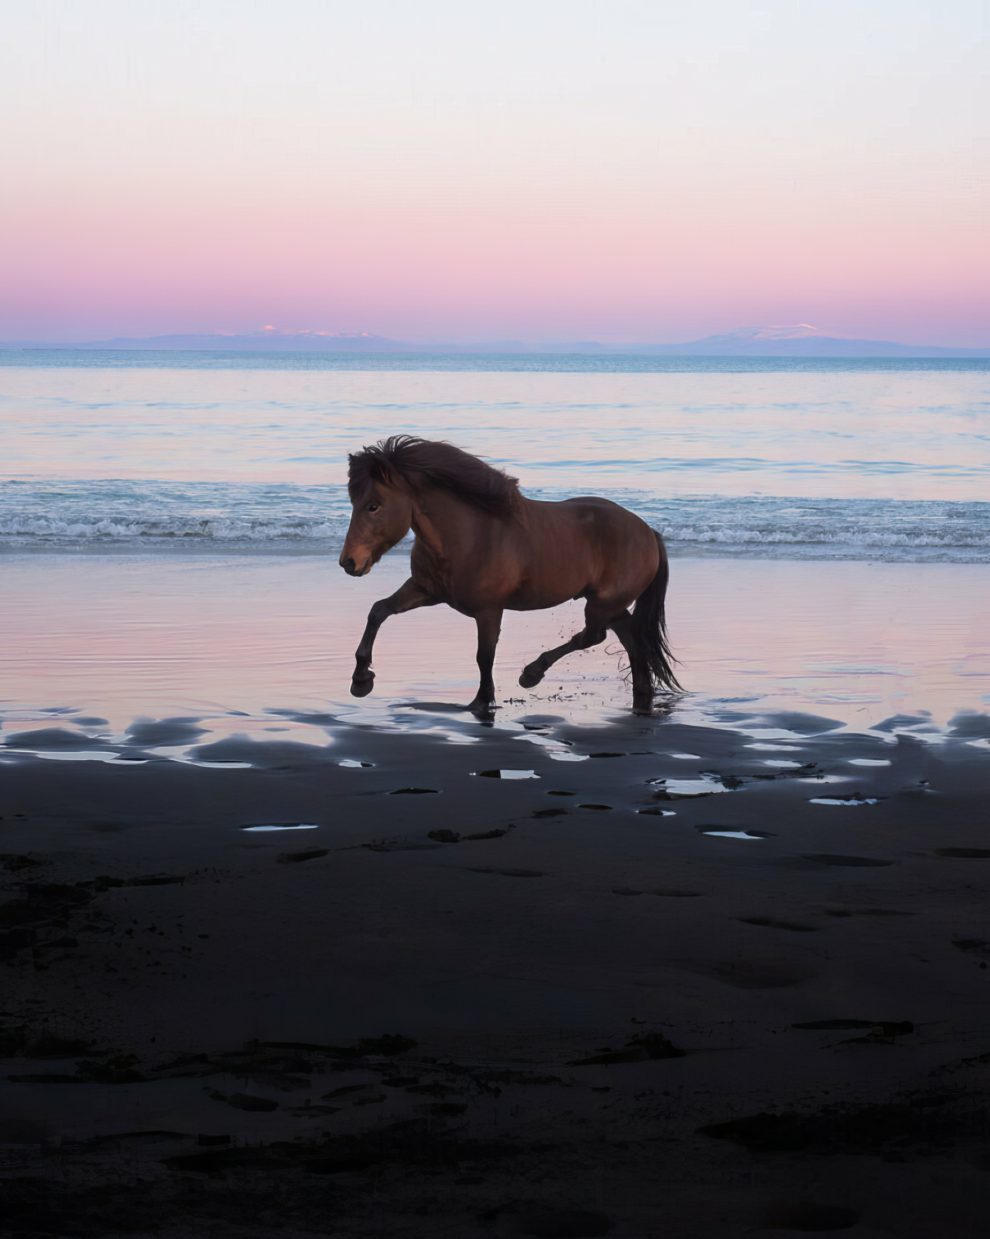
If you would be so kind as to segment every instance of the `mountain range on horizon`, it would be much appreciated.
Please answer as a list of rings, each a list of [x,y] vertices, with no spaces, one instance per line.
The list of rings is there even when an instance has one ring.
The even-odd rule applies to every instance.
[[[597,341],[555,341],[535,343],[514,340],[464,342],[409,342],[364,332],[330,332],[318,330],[284,330],[269,326],[245,333],[174,333],[143,337],[118,337],[100,340],[68,342],[17,341],[0,343],[0,348],[31,351],[60,350],[274,352],[466,354],[598,354],[602,355],[881,358],[990,358],[990,349],[914,344],[832,336],[807,323],[740,328],[677,344],[640,343],[620,344]]]

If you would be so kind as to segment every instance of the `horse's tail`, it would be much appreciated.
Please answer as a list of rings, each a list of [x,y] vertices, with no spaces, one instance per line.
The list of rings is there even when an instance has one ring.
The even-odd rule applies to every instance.
[[[665,599],[669,577],[669,565],[665,545],[660,534],[655,531],[659,553],[659,565],[654,579],[636,601],[632,614],[632,625],[634,636],[646,654],[651,675],[656,688],[679,692],[681,688],[672,666],[675,661],[668,644],[665,615]]]

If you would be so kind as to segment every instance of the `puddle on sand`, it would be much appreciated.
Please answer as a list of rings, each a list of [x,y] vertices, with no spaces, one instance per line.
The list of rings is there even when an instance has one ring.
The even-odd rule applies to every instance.
[[[374,763],[353,759],[347,758],[339,761],[338,766],[346,768],[371,768]]]
[[[573,742],[553,738],[541,732],[527,728],[524,732],[514,736],[515,740],[531,743],[540,747],[546,755],[553,760],[568,762],[576,762],[589,760],[590,754],[578,753],[573,751]]]
[[[760,840],[775,837],[772,832],[739,830],[709,826],[699,826],[695,828],[705,836],[743,840]]]
[[[724,784],[718,776],[710,775],[704,775],[694,779],[660,778],[648,780],[648,784],[657,788],[658,794],[663,793],[672,798],[685,798],[705,796],[727,792],[732,790]]]
[[[769,767],[784,769],[801,769],[805,764],[792,759],[767,759],[762,763]]]
[[[812,798],[809,803],[814,804],[832,806],[853,806],[874,805],[880,802],[878,797],[851,797],[843,798],[820,797]]]
[[[861,767],[888,767],[893,763],[888,759],[854,758],[849,760],[849,764]]]
[[[191,758],[181,757],[171,759],[187,764],[202,768],[229,770],[238,769],[252,769],[251,763],[238,761],[216,761],[198,760]]]
[[[41,749],[33,750],[23,748],[11,749],[6,753],[0,752],[4,757],[27,756],[46,760],[67,761],[94,761],[107,764],[128,765],[146,764],[148,758],[129,757],[113,751],[80,749],[62,751]]]
[[[259,824],[240,827],[241,830],[247,832],[275,832],[305,830],[317,829],[319,824],[311,823],[273,823],[269,824]]]
[[[493,769],[474,772],[477,776],[505,780],[514,780],[537,779],[540,777],[534,770],[528,769]]]

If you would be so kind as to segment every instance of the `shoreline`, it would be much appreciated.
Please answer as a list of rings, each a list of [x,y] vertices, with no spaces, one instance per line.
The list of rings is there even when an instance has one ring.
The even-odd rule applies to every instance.
[[[389,554],[367,579],[347,579],[329,557],[254,555],[112,555],[6,557],[7,602],[0,615],[0,742],[11,729],[43,725],[50,712],[103,718],[107,734],[120,737],[138,716],[214,718],[223,731],[240,719],[251,734],[279,723],[271,711],[329,711],[352,721],[399,729],[410,705],[469,701],[475,690],[474,623],[443,606],[391,619],[376,644],[376,690],[359,704],[348,693],[354,651],[372,602],[396,589],[408,570],[406,556]],[[990,566],[683,558],[673,560],[667,624],[689,693],[677,701],[679,716],[703,723],[734,699],[752,712],[792,709],[827,715],[861,731],[894,715],[931,712],[931,725],[942,728],[958,711],[987,709],[990,683]],[[582,627],[582,604],[574,602],[546,612],[506,612],[496,665],[500,725],[515,725],[529,711],[543,711],[598,725],[630,708],[616,641],[565,658],[537,691],[521,691],[515,683],[522,665]]]

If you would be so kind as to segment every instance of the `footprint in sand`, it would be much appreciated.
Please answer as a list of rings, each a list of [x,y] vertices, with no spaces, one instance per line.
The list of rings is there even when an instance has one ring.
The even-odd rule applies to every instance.
[[[523,1210],[519,1220],[519,1234],[537,1239],[595,1239],[608,1234],[613,1228],[613,1221],[604,1214],[576,1209],[551,1209],[538,1206]]]
[[[810,1031],[858,1031],[865,1030],[874,1034],[874,1040],[882,1038],[887,1039],[912,1033],[916,1030],[912,1021],[882,1021],[857,1018],[830,1018],[791,1024],[792,1029]]]
[[[497,875],[502,876],[524,878],[534,878],[543,876],[547,876],[545,872],[530,869],[516,868],[470,867],[468,871],[476,873]]]
[[[739,922],[755,926],[785,930],[793,932],[817,932],[816,926],[776,919],[764,916],[744,917],[736,918]]]
[[[835,907],[827,907],[823,908],[825,915],[836,918],[846,918],[856,916],[914,916],[916,912],[875,907],[861,908]]]
[[[990,957],[990,942],[983,939],[963,937],[953,937],[952,942],[953,946],[962,951],[988,957]]]
[[[378,853],[384,853],[404,851],[419,851],[440,848],[442,844],[435,842],[423,842],[411,840],[382,840],[358,845],[358,847]]]
[[[278,857],[278,863],[299,863],[324,857],[329,855],[329,849],[323,848],[315,848],[291,853],[284,853]]]
[[[469,834],[462,834],[456,831],[444,828],[428,831],[428,838],[439,843],[454,844],[467,841],[489,840],[504,837],[512,827],[503,828],[496,828],[491,830]]]
[[[766,960],[744,960],[704,963],[689,962],[683,965],[686,971],[695,973],[740,989],[761,989],[782,988],[803,983],[813,978],[816,974],[813,969],[793,961],[770,959]]]
[[[641,889],[628,887],[612,888],[612,894],[627,896],[636,896],[649,893],[655,896],[681,898],[699,897],[703,892],[688,890],[664,889],[655,889],[648,892]]]
[[[214,1090],[209,1093],[210,1098],[214,1100],[224,1102],[233,1107],[248,1112],[270,1112],[278,1109],[278,1102],[271,1099],[243,1093],[225,1094],[219,1091]]]
[[[787,1230],[803,1232],[814,1232],[847,1230],[857,1225],[861,1215],[856,1210],[842,1206],[809,1202],[781,1203],[770,1206],[763,1219],[764,1226],[776,1230]]]
[[[816,854],[802,854],[802,859],[829,865],[847,867],[885,867],[893,864],[893,860],[851,855],[818,853]]]
[[[16,872],[41,866],[44,862],[30,855],[26,854],[2,853],[0,857],[0,866],[12,872]]]

